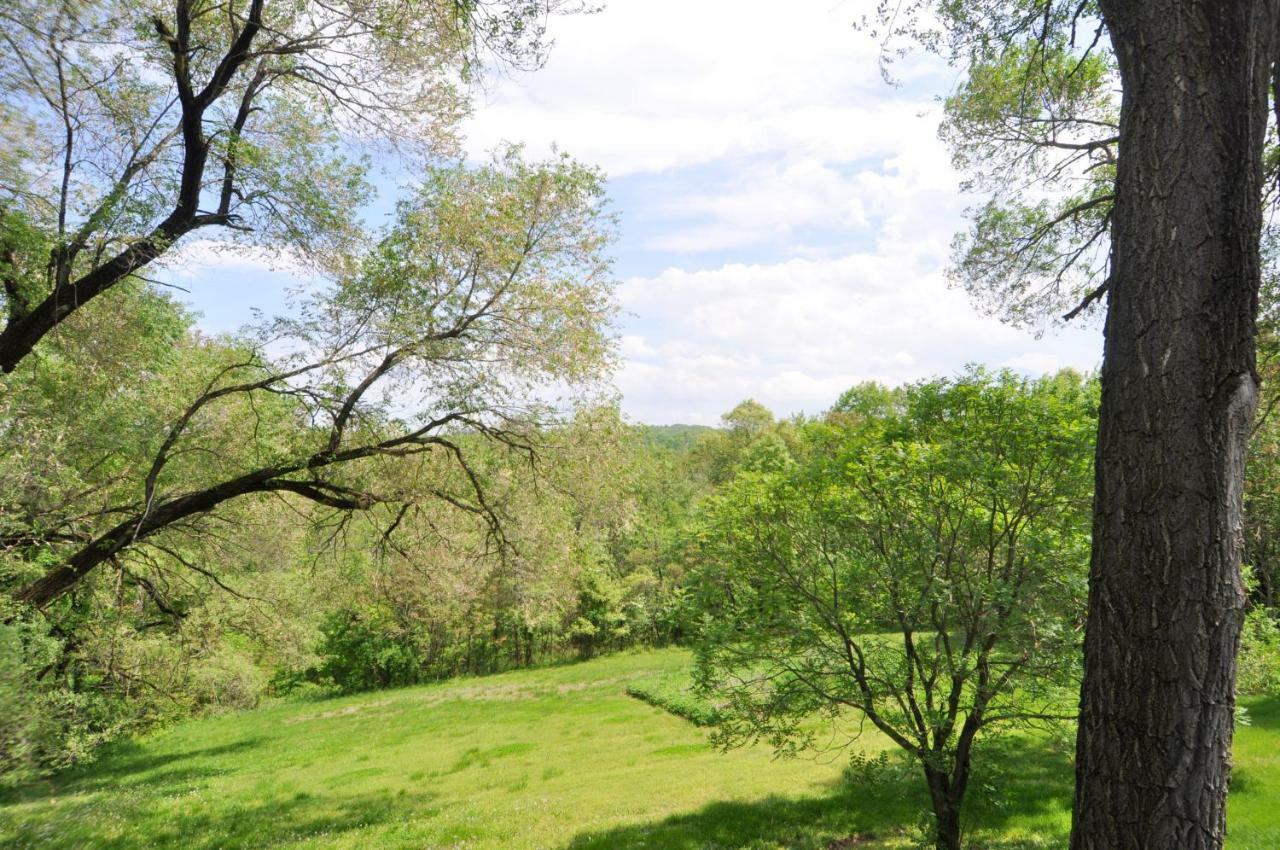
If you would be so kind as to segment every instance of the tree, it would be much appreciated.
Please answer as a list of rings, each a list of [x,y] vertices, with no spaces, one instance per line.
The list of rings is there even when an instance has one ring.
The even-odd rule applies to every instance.
[[[254,339],[213,342],[187,337],[173,366],[130,390],[144,397],[160,420],[145,420],[135,437],[146,449],[130,457],[107,452],[107,480],[74,495],[38,487],[19,495],[10,515],[26,536],[14,540],[28,566],[44,565],[43,574],[15,590],[17,600],[42,608],[68,593],[99,567],[133,554],[159,559],[175,568],[211,572],[187,560],[173,534],[201,536],[224,505],[247,496],[299,498],[338,515],[377,508],[387,511],[390,534],[404,508],[422,500],[439,500],[485,520],[497,535],[501,525],[464,450],[464,439],[483,438],[530,453],[545,387],[584,388],[610,363],[612,346],[606,331],[613,309],[609,264],[602,253],[612,234],[596,173],[565,159],[530,165],[511,150],[489,166],[434,169],[413,199],[401,205],[397,224],[359,261],[357,271],[310,298],[297,318],[270,321]],[[415,481],[379,472],[403,459],[426,455],[435,459]],[[37,409],[47,388],[36,375],[9,392],[32,396]],[[62,410],[70,430],[75,428],[75,411]],[[22,440],[24,422],[9,427]]]
[[[902,395],[902,388],[890,388],[873,381],[859,383],[842,393],[838,400],[826,413],[827,418],[833,420],[873,420],[887,416],[895,412],[900,412]]]
[[[801,462],[771,472],[743,471],[712,503],[702,530],[705,553],[699,590],[698,685],[723,707],[717,739],[727,745],[765,739],[785,750],[817,745],[810,719],[815,712],[830,719],[848,742],[867,720],[918,762],[930,792],[939,850],[960,848],[960,813],[979,740],[1005,726],[1060,717],[1061,689],[1074,686],[1087,559],[1089,461],[1096,403],[1092,386],[1071,373],[1034,382],[972,371],[958,379],[914,385],[899,395],[900,410],[845,425],[811,424],[812,449]]]
[[[39,617],[8,595],[55,563],[50,541],[65,550],[135,491],[157,433],[176,400],[165,392],[184,369],[204,369],[208,363],[183,359],[192,349],[183,343],[190,321],[168,298],[128,283],[95,306],[92,325],[78,313],[44,349],[39,369],[8,375],[0,401],[0,494],[0,631],[20,640],[0,641],[5,685],[23,693],[12,709],[22,715],[5,728],[24,730],[14,746],[0,746],[0,782],[92,757],[102,741],[211,708],[251,708],[264,691],[276,658],[291,658],[306,648],[297,601],[316,577],[307,570],[305,503],[248,499],[223,507],[198,535],[172,528],[165,542],[190,568],[150,547],[137,547],[114,560]]]
[[[772,412],[762,404],[752,398],[741,402],[731,410],[722,415],[722,426],[729,434],[746,440],[755,437],[771,428],[775,422]]]
[[[746,399],[721,416],[721,426],[716,430],[699,434],[693,449],[693,454],[702,473],[710,484],[722,484],[730,479],[759,442],[780,442],[789,431],[789,423],[776,421],[771,411],[755,399]]]
[[[1276,71],[1279,6],[1272,0],[1243,0],[1222,4],[1040,1],[1035,3],[915,4],[900,18],[882,15],[893,35],[909,35],[970,67],[963,89],[948,105],[948,127],[960,164],[974,168],[975,184],[990,189],[1002,174],[1008,181],[975,216],[973,229],[960,243],[958,271],[998,310],[1016,321],[1040,321],[1046,311],[1076,303],[1068,318],[1106,301],[1090,602],[1080,714],[1073,848],[1220,847],[1225,836],[1225,806],[1234,710],[1235,659],[1245,602],[1240,576],[1242,492],[1246,448],[1256,401],[1255,318],[1258,305],[1264,174],[1277,160],[1265,154],[1269,86]],[[1050,182],[1016,199],[1019,188],[1043,178]]]
[[[469,87],[487,67],[533,68],[543,61],[546,16],[568,8],[558,0],[281,3],[274,0],[116,0],[106,3],[17,1],[0,10],[0,428],[0,586],[8,595],[0,620],[54,640],[8,642],[26,654],[13,667],[31,676],[32,703],[72,708],[49,718],[51,753],[75,737],[88,741],[208,703],[250,705],[273,656],[295,669],[306,652],[303,579],[294,562],[344,548],[356,514],[378,526],[373,544],[385,547],[424,504],[460,513],[502,545],[502,531],[472,450],[488,441],[528,459],[554,390],[576,394],[610,361],[610,283],[602,253],[610,228],[594,174],[567,161],[528,165],[512,152],[479,169],[451,164]],[[306,270],[313,286],[299,314],[235,336],[208,338],[149,280],[156,266],[191,261],[180,249],[191,234],[208,235],[218,247],[262,249]],[[375,231],[360,222],[375,159],[410,185],[395,228]],[[231,640],[256,630],[264,657],[248,658]],[[56,647],[50,659],[27,648]]]
[[[371,193],[366,153],[394,150],[415,167],[451,149],[454,124],[465,108],[461,85],[478,74],[485,60],[532,67],[543,59],[545,18],[563,6],[558,0],[283,3],[270,0],[218,3],[203,0],[115,0],[108,2],[18,0],[0,9],[0,92],[0,265],[5,321],[0,333],[0,371],[11,372],[43,338],[73,314],[168,254],[186,235],[204,231],[288,253],[296,260],[328,273],[342,273],[352,245],[362,241],[357,212]]]
[[[1240,576],[1243,472],[1257,393],[1255,325],[1260,279],[1262,156],[1268,117],[1267,101],[1280,3],[1238,2],[1182,15],[1176,4],[1101,3],[1124,88],[1121,117],[1099,440],[1093,571],[1081,707],[1073,846],[1079,848],[1162,846],[1220,848],[1225,837],[1226,797],[1234,716],[1235,663],[1245,602]],[[1202,91],[1192,94],[1177,82],[1194,77]]]

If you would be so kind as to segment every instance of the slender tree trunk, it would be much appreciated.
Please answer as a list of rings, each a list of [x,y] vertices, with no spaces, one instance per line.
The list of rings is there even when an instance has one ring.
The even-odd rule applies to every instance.
[[[1244,455],[1257,395],[1254,352],[1255,317],[1260,276],[1262,161],[1277,0],[1101,0],[1102,12],[1114,45],[1123,85],[1117,193],[1112,236],[1113,264],[1102,374],[1103,393],[1098,444],[1092,568],[1079,732],[1073,850],[1190,849],[1222,847],[1234,709],[1235,660],[1244,605],[1240,568]]]
[[[935,843],[937,850],[960,850],[961,844],[960,801],[952,791],[951,782],[946,773],[926,767],[925,774],[930,793],[934,815],[936,832]]]

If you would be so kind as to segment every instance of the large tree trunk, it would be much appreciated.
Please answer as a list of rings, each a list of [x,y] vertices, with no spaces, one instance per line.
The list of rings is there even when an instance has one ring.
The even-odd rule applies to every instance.
[[[1255,312],[1259,282],[1260,195],[1276,0],[1102,0],[1102,11],[1114,44],[1123,84],[1117,193],[1112,232],[1113,262],[1102,376],[1103,392],[1097,459],[1094,533],[1072,844],[1074,850],[1192,850],[1222,847],[1234,709],[1235,660],[1244,603],[1240,574],[1243,462],[1257,392],[1254,355]]]

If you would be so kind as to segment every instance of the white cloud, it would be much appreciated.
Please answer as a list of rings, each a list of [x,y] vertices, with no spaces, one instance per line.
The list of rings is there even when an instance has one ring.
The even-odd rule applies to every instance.
[[[468,151],[478,160],[499,141],[525,142],[534,156],[558,147],[610,173],[623,220],[621,353],[625,362],[617,379],[629,414],[644,421],[716,423],[720,413],[747,396],[757,397],[780,413],[823,410],[849,385],[868,378],[893,383],[954,372],[972,361],[1035,372],[1095,365],[1100,347],[1095,331],[1075,331],[1038,340],[976,313],[963,293],[948,288],[943,275],[952,236],[963,224],[959,180],[936,133],[940,107],[931,96],[944,93],[955,77],[935,60],[916,57],[894,65],[906,88],[888,88],[879,75],[877,44],[851,26],[875,1],[609,0],[602,13],[554,20],[555,45],[545,69],[533,74],[493,78],[466,125]],[[218,291],[221,305],[268,307],[288,274],[267,271],[266,259],[202,258],[217,273],[199,282],[199,291]],[[230,317],[201,304],[213,327],[234,326]]]
[[[537,154],[557,145],[634,185],[653,189],[623,216],[646,224],[638,248],[651,267],[655,259],[671,265],[664,273],[627,279],[620,292],[626,312],[619,383],[627,410],[644,421],[711,421],[743,397],[755,396],[781,413],[822,409],[858,379],[892,383],[954,372],[969,361],[1015,364],[1028,371],[1068,364],[1091,367],[1097,355],[1096,336],[1087,332],[1036,340],[977,313],[942,277],[952,236],[963,224],[959,181],[936,131],[940,112],[935,99],[955,78],[935,60],[917,57],[895,65],[897,76],[918,83],[912,88],[890,89],[879,76],[878,45],[851,25],[874,4],[802,0],[784,4],[736,0],[612,0],[601,14],[557,22],[557,43],[544,72],[497,85],[467,128],[475,153],[501,140],[524,141]],[[743,254],[781,258],[752,264],[732,261]],[[704,270],[681,270],[693,260]]]
[[[760,0],[611,0],[599,14],[553,20],[555,44],[546,67],[535,74],[494,80],[466,128],[471,152],[477,157],[500,141],[521,141],[537,155],[556,145],[582,159],[602,166],[612,178],[677,175],[681,188],[651,209],[622,208],[625,222],[641,213],[654,224],[642,247],[653,253],[705,255],[766,246],[797,256],[832,256],[847,252],[849,239],[894,238],[904,233],[945,246],[956,226],[961,202],[947,152],[937,137],[938,104],[932,97],[955,78],[938,60],[920,55],[895,66],[899,77],[925,81],[910,90],[887,87],[879,71],[879,44],[853,24],[874,10],[874,1],[795,0],[783,6]]]
[[[624,347],[626,361],[617,380],[630,413],[643,421],[665,422],[683,419],[710,423],[739,400],[752,396],[781,413],[822,410],[854,382],[873,379],[892,384],[955,372],[968,362],[1007,364],[1030,372],[1053,371],[1063,364],[1092,369],[1098,356],[1095,335],[1081,330],[1039,340],[977,313],[961,292],[947,286],[939,270],[918,262],[869,253],[828,260],[797,260],[771,265],[729,265],[696,273],[673,269],[653,277],[627,279],[621,290],[624,306],[635,315]]]
[[[471,151],[480,152],[501,141],[524,141],[537,151],[554,144],[603,167],[614,176],[687,167],[733,157],[784,150],[833,157],[845,161],[893,152],[901,113],[909,113],[920,105],[896,100],[881,78],[877,64],[878,44],[852,25],[873,7],[867,3],[833,3],[829,0],[794,0],[786,4],[749,0],[611,0],[599,14],[558,19],[552,23],[556,42],[545,68],[535,74],[494,82],[466,127]],[[910,66],[914,74],[939,70],[937,63],[921,60]]]
[[[857,175],[845,173],[817,158],[810,157],[790,164],[766,163],[747,168],[734,178],[682,196],[663,206],[661,211],[675,221],[690,220],[697,222],[693,227],[668,231],[649,240],[648,246],[655,250],[681,253],[716,251],[773,240],[785,240],[793,237],[798,229],[818,227],[854,231],[865,230],[870,225],[865,202],[856,188]]]

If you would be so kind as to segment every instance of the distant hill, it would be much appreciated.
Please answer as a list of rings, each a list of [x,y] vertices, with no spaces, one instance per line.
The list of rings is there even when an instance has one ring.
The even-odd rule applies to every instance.
[[[671,425],[645,425],[639,426],[643,435],[651,444],[679,452],[685,452],[691,449],[701,435],[715,430],[709,426],[682,424]]]

